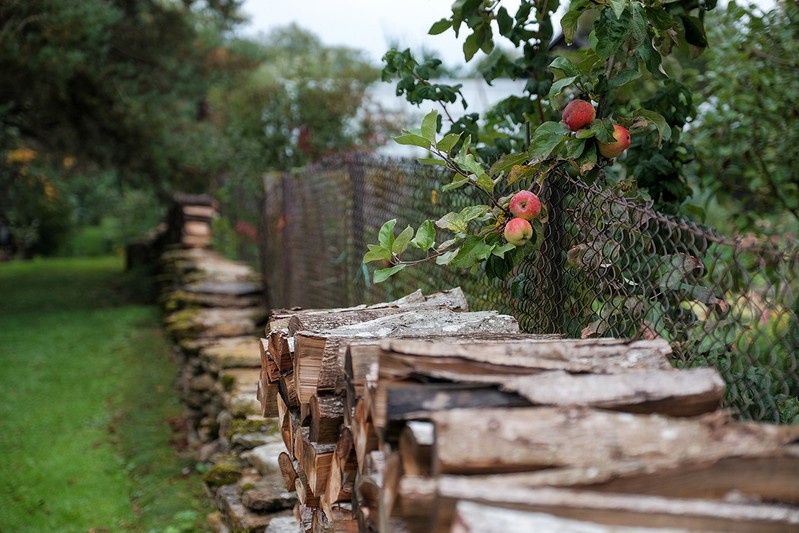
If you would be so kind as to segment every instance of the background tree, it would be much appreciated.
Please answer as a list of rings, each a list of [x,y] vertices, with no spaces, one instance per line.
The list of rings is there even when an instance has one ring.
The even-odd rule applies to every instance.
[[[686,132],[698,151],[695,167],[697,185],[704,191],[704,197],[716,201],[713,211],[719,211],[719,204],[737,215],[733,218],[738,229],[772,232],[796,231],[799,225],[799,155],[795,148],[799,142],[799,9],[794,2],[782,2],[766,13],[753,6],[747,7],[731,3],[725,8],[708,15],[708,38],[713,44],[702,58],[701,69],[694,83],[697,100],[701,102],[697,119]],[[712,217],[714,223],[727,227],[730,217]]]

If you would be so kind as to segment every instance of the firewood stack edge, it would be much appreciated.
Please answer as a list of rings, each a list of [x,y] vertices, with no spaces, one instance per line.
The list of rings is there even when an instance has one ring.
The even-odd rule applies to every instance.
[[[275,418],[285,449],[277,459],[287,491],[296,491],[295,516],[304,532],[395,532],[682,531],[766,532],[799,531],[799,427],[737,422],[720,407],[726,389],[714,368],[674,369],[670,363],[671,349],[666,340],[576,339],[521,334],[514,318],[491,311],[470,312],[460,288],[426,296],[418,292],[385,304],[326,310],[281,310],[272,312],[258,346],[261,362],[257,394],[262,416]]]

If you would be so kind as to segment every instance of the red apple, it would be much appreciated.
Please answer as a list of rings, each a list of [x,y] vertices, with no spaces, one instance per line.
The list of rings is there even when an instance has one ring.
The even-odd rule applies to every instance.
[[[599,151],[602,156],[609,158],[615,158],[622,154],[631,144],[630,135],[629,131],[625,127],[618,125],[614,125],[614,132],[613,136],[616,141],[609,143],[599,143]]]
[[[510,212],[515,216],[529,221],[538,216],[541,211],[541,203],[537,195],[528,190],[524,190],[515,194],[511,199],[509,205]]]
[[[507,242],[516,246],[521,246],[528,242],[533,237],[533,230],[529,221],[525,219],[516,217],[512,219],[505,225],[504,236]]]
[[[562,121],[570,131],[577,131],[588,126],[595,119],[595,110],[593,106],[590,102],[583,100],[578,99],[570,101],[562,112]]]

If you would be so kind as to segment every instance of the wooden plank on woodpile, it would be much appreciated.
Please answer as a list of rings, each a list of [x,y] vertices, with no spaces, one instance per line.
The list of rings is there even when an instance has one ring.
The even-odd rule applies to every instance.
[[[270,379],[275,380],[288,373],[293,371],[293,361],[292,357],[293,345],[293,341],[288,338],[283,331],[273,331],[268,334],[268,344],[267,348],[268,360],[268,371]]]
[[[404,337],[442,335],[464,335],[483,332],[502,333],[518,333],[518,324],[514,318],[492,311],[456,313],[448,310],[421,310],[405,312],[369,321],[350,325],[323,332],[298,332],[295,337],[294,373],[301,403],[307,403],[311,395],[317,392],[320,372],[327,342],[355,341],[377,340],[387,337]],[[335,351],[336,365],[326,365],[343,373],[343,350]],[[339,382],[339,377],[325,379],[333,383]]]
[[[342,506],[336,506],[329,510],[324,512],[324,516],[320,516],[320,523],[314,533],[358,533],[358,522],[352,516],[352,510]]]
[[[357,459],[354,448],[354,441],[351,430],[347,427],[343,427],[338,441],[336,445],[336,450],[331,467],[331,472],[328,478],[328,483],[321,502],[322,508],[328,510],[338,503],[351,501],[354,483],[358,469]]]
[[[169,315],[165,319],[167,331],[179,338],[185,337],[200,338],[217,338],[251,336],[256,332],[256,323],[263,318],[264,312],[260,307],[240,309],[220,308],[186,309]]]
[[[403,381],[377,380],[373,394],[369,395],[373,424],[378,432],[386,442],[396,442],[405,420],[426,418],[428,412],[441,411],[459,408],[504,408],[523,407],[532,405],[528,400],[512,392],[500,391],[497,385],[481,383],[474,384],[464,383],[418,383]]]
[[[211,220],[214,216],[216,212],[215,207],[208,205],[202,205],[191,204],[187,205],[182,205],[182,210],[184,217],[198,219],[204,219]]]
[[[315,494],[321,495],[327,484],[327,478],[330,472],[331,466],[336,448],[336,444],[317,444],[306,437],[303,431],[302,444],[302,455],[299,459],[300,467],[305,473],[308,481],[308,485]]]
[[[368,405],[363,398],[356,401],[356,405],[354,423],[351,428],[352,432],[357,463],[360,471],[363,471],[366,459],[369,453],[377,449],[379,442],[379,438],[372,422]]]
[[[529,338],[524,340],[486,343],[459,343],[388,338],[381,342],[381,375],[395,379],[404,379],[417,373],[449,380],[496,383],[498,373],[510,376],[535,374],[548,370],[563,370],[572,373],[620,373],[632,370],[650,369],[673,370],[669,362],[670,346],[665,340],[580,339],[544,340]]]
[[[286,490],[290,492],[295,491],[295,482],[298,477],[297,470],[295,463],[287,452],[281,452],[278,457],[278,462],[280,471],[283,478]]]
[[[194,220],[192,221],[186,221],[183,226],[184,238],[187,236],[210,238],[211,236],[211,228],[208,221]]]
[[[295,489],[297,493],[298,499],[301,504],[310,508],[319,508],[319,496],[314,493],[308,482],[305,472],[300,468],[298,471],[298,477],[295,481]]]
[[[549,533],[688,533],[685,529],[612,526],[590,522],[573,520],[539,512],[524,511],[480,504],[464,501],[459,501],[456,506],[451,527],[448,533],[499,533],[522,532]]]
[[[320,444],[336,443],[339,439],[340,429],[343,422],[344,414],[344,400],[342,397],[333,395],[323,396],[313,395],[310,400],[310,439]]]
[[[790,445],[779,450],[762,453],[745,449],[739,450],[729,457],[693,462],[684,461],[679,458],[668,458],[629,462],[611,462],[589,466],[557,468],[525,473],[474,476],[485,484],[499,487],[505,485],[521,486],[530,488],[553,487],[584,489],[601,492],[631,493],[673,497],[723,500],[735,499],[751,502],[782,502],[793,505],[799,504],[799,445]]]
[[[676,419],[655,415],[638,415],[579,408],[522,408],[514,409],[512,417],[503,409],[461,409],[431,413],[429,417],[435,424],[434,473],[478,474],[528,471],[556,467],[589,467],[615,461],[653,461],[668,459],[687,463],[718,460],[730,456],[776,453],[788,444],[799,439],[799,427],[736,423],[711,416],[697,419]]]
[[[261,373],[261,377],[258,381],[256,395],[261,407],[261,415],[268,418],[275,418],[279,416],[279,413],[277,399],[279,395],[279,387],[277,383],[273,383],[264,378],[262,370]]]
[[[468,311],[468,305],[461,289],[456,289],[432,294],[421,299],[401,302],[397,301],[387,305],[361,307],[324,311],[320,310],[305,312],[299,312],[290,316],[287,327],[289,337],[300,331],[327,331],[341,327],[369,321],[413,310],[433,310]]]
[[[409,421],[403,430],[399,439],[399,452],[405,474],[411,476],[432,476],[432,456],[435,439],[434,434],[435,428],[433,423],[426,421]]]
[[[296,458],[294,451],[294,428],[299,427],[299,417],[295,408],[288,406],[284,400],[283,396],[279,394],[277,398],[278,412],[278,424],[280,428],[281,436],[285,446],[292,458]]]
[[[628,494],[615,494],[547,488],[532,489],[505,485],[500,491],[497,486],[487,486],[465,476],[443,476],[435,481],[437,488],[437,499],[435,524],[428,524],[430,532],[450,532],[456,504],[462,500],[534,512],[541,512],[567,518],[615,526],[669,528],[677,528],[692,531],[710,531],[736,533],[773,533],[799,530],[799,509],[780,505],[735,503],[689,499],[674,499],[655,496]]]
[[[576,375],[562,371],[547,372],[542,374],[509,378],[502,382],[502,390],[518,393],[533,405],[590,406],[639,413],[657,413],[673,416],[695,416],[713,411],[719,407],[725,392],[725,384],[717,370],[710,368],[696,368],[678,371],[657,369],[636,371],[620,374],[584,374]]]

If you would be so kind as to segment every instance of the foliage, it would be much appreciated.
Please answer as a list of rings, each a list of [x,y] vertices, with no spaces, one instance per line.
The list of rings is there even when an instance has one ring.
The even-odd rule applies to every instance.
[[[0,191],[0,225],[11,230],[20,256],[76,249],[64,243],[71,225],[107,228],[106,240],[116,246],[123,239],[141,235],[161,209],[152,200],[165,203],[174,192],[218,192],[236,202],[258,200],[262,172],[272,169],[289,169],[332,151],[367,145],[383,127],[381,120],[362,112],[366,86],[379,75],[356,50],[324,47],[314,35],[292,26],[275,32],[260,42],[236,38],[230,31],[239,20],[237,0],[91,0],[76,3],[51,0],[32,2],[14,0],[0,7]],[[137,219],[123,216],[134,202],[143,209]],[[252,204],[241,209],[247,223],[255,223]],[[35,154],[32,162],[12,161],[19,153]],[[222,206],[227,211],[239,211],[235,203]],[[240,213],[231,213],[234,225]]]
[[[501,53],[484,73],[489,82],[500,75],[528,79],[522,96],[513,95],[499,103],[483,125],[478,114],[467,114],[455,120],[446,106],[462,98],[458,87],[430,82],[438,62],[430,59],[419,65],[407,50],[387,52],[383,78],[398,78],[397,93],[415,104],[429,99],[441,105],[450,130],[438,139],[444,121],[434,112],[427,115],[419,129],[407,131],[395,140],[425,149],[435,157],[422,159],[423,163],[443,165],[453,172],[452,181],[444,191],[468,185],[481,191],[484,201],[434,221],[426,221],[415,232],[408,228],[395,238],[392,227],[384,226],[377,245],[372,245],[364,261],[388,261],[391,266],[377,271],[375,281],[383,280],[409,265],[428,260],[457,267],[483,269],[487,275],[504,279],[530,250],[520,251],[499,236],[510,217],[508,203],[514,190],[533,189],[546,199],[549,191],[566,172],[579,175],[583,180],[611,185],[631,197],[654,201],[661,206],[676,206],[690,193],[681,170],[692,157],[680,138],[681,130],[694,111],[687,88],[669,77],[664,58],[679,47],[704,48],[707,44],[703,22],[704,12],[714,3],[697,4],[685,1],[662,4],[619,0],[603,3],[574,0],[560,22],[567,43],[573,41],[580,17],[590,13],[594,19],[588,47],[556,57],[548,48],[553,38],[552,15],[559,3],[522,1],[513,16],[500,1],[459,0],[452,5],[452,15],[433,24],[430,34],[466,32],[463,49],[467,62],[480,51],[489,55],[495,48],[495,38],[503,37],[523,52],[514,62]],[[557,120],[557,113],[571,97],[596,102],[596,119],[574,133]],[[617,123],[628,128],[634,140],[629,156],[614,166],[614,160],[599,153],[598,146],[613,142]],[[454,237],[435,247],[435,239],[418,239],[435,226],[449,231]],[[404,259],[400,256],[410,244],[427,253],[422,259]],[[543,232],[537,224],[533,249],[541,244]]]
[[[799,159],[795,146],[799,143],[799,116],[796,111],[799,94],[799,9],[794,2],[784,2],[770,12],[764,13],[754,7],[746,7],[730,3],[726,8],[709,15],[708,34],[714,45],[703,58],[705,67],[695,81],[698,95],[703,103],[696,121],[688,131],[697,148],[696,172],[700,186],[710,190],[736,214],[734,221],[738,230],[769,229],[761,224],[764,217],[782,221],[792,223],[794,228],[799,220],[799,176],[796,171]],[[773,229],[777,232],[786,226],[782,224]]]
[[[4,294],[0,320],[0,356],[4,365],[0,385],[3,400],[0,409],[4,430],[0,435],[0,447],[8,456],[0,466],[0,528],[4,531],[164,531],[171,527],[202,532],[208,504],[199,477],[180,474],[192,464],[178,457],[170,442],[172,433],[167,419],[181,415],[181,405],[170,385],[176,370],[166,338],[161,334],[157,308],[131,304],[119,258],[45,259],[0,265],[0,293]],[[42,349],[42,331],[55,349]]]
[[[227,229],[232,239],[227,245],[229,254],[237,250],[239,258],[252,259],[252,245],[233,233],[233,228],[243,225],[258,227],[262,196],[264,171],[286,171],[313,161],[325,154],[370,147],[386,128],[382,120],[364,111],[367,87],[378,78],[378,71],[366,60],[361,52],[350,48],[324,46],[315,35],[292,24],[263,36],[258,46],[260,57],[258,67],[243,77],[215,84],[208,96],[212,119],[222,133],[218,146],[226,166],[218,173],[213,192],[220,204],[220,212],[227,222],[217,229]]]
[[[62,246],[71,225],[96,224],[117,206],[111,205],[133,190],[145,190],[164,201],[175,190],[206,190],[215,166],[202,159],[215,140],[201,114],[210,81],[243,68],[238,63],[221,70],[217,60],[224,33],[236,19],[237,1],[90,0],[79,2],[10,0],[0,7],[0,152],[0,216],[10,228],[20,254],[52,253]],[[18,161],[20,154],[32,154],[28,161]]]
[[[204,32],[202,24],[212,29],[210,15],[214,8],[192,10],[181,2],[149,0],[89,0],[82,2],[43,0],[39,2],[13,1],[0,11],[0,69],[4,73],[0,87],[4,111],[0,128],[19,132],[21,142],[39,151],[77,158],[79,163],[91,161],[124,169],[132,182],[151,182],[158,188],[169,190],[166,178],[180,188],[197,187],[197,178],[186,157],[190,153],[163,149],[194,129],[197,122],[197,110],[204,97],[211,71],[209,61],[214,39],[212,32]]]

